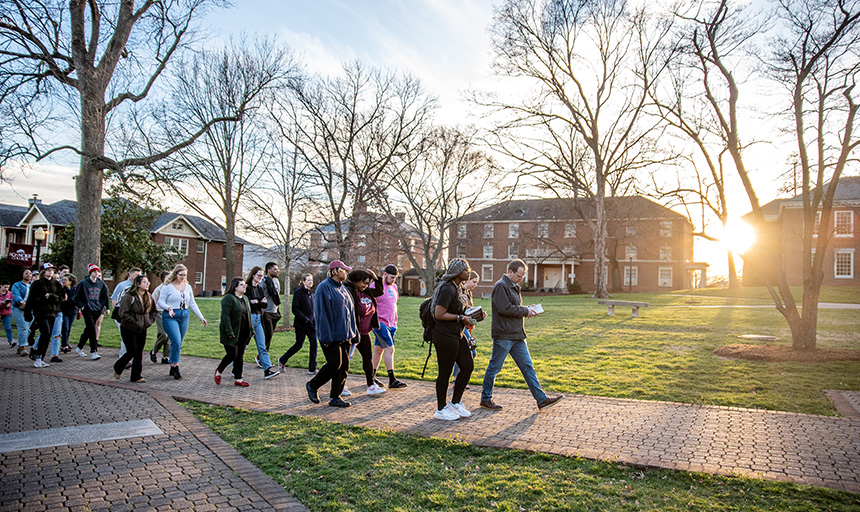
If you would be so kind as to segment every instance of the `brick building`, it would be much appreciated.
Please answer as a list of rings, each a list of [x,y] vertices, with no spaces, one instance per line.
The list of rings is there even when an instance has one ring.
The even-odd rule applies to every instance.
[[[582,216],[594,217],[594,210],[588,201],[580,199],[554,198],[546,199],[510,201],[497,204],[465,216],[449,233],[449,258],[465,257],[481,278],[476,295],[489,294],[493,284],[505,273],[508,262],[516,258],[522,259],[531,267],[524,288],[538,291],[567,293],[577,287],[585,291],[594,291],[595,266],[593,234]],[[656,291],[684,289],[705,283],[707,264],[693,262],[693,246],[692,225],[684,216],[640,196],[606,198],[608,222],[607,255],[609,259],[609,290]]]
[[[804,222],[802,196],[798,195],[791,198],[776,199],[762,206],[765,224],[756,225],[750,212],[742,218],[753,226],[756,232],[756,243],[746,252],[742,283],[746,286],[760,286],[765,283],[756,270],[762,263],[770,265],[775,261],[771,257],[774,252],[779,255],[778,262],[787,277],[789,285],[797,286],[802,285],[802,235]],[[822,286],[860,286],[860,276],[856,270],[856,252],[860,251],[860,233],[857,226],[857,220],[860,213],[860,177],[842,177],[839,182],[834,195],[833,207],[829,224],[832,231],[831,239],[824,256]],[[819,224],[821,211],[816,216],[815,226]],[[766,253],[767,257],[757,256]]]

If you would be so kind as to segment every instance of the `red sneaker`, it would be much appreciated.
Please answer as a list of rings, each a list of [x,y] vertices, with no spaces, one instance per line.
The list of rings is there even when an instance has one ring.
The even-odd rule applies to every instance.
[[[216,384],[216,385],[220,385],[221,381],[221,374],[220,374],[216,371],[214,375],[214,380]]]
[[[235,380],[234,383],[235,386],[248,387],[249,385],[249,383],[243,380]]]

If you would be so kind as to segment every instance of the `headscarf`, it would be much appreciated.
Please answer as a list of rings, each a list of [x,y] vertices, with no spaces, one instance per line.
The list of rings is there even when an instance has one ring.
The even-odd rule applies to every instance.
[[[450,282],[470,266],[465,259],[455,258],[449,262],[449,264],[445,274],[440,277],[435,288],[431,304],[431,313],[435,318],[435,313],[439,295],[441,288],[445,283]]]

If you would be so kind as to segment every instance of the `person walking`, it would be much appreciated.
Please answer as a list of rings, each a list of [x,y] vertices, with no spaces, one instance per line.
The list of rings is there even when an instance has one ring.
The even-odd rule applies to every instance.
[[[89,340],[90,345],[91,360],[99,360],[98,348],[99,326],[105,312],[109,305],[109,293],[106,285],[100,277],[101,273],[98,266],[91,263],[88,267],[88,277],[79,283],[75,296],[75,303],[81,310],[85,324],[85,328],[80,338],[76,351],[80,357],[86,357],[83,348]]]
[[[126,344],[126,352],[114,363],[114,377],[120,380],[122,372],[126,369],[126,364],[131,360],[131,372],[130,381],[134,383],[141,383],[146,382],[142,375],[142,364],[143,352],[146,341],[147,330],[155,322],[157,313],[156,308],[149,290],[150,282],[145,275],[138,273],[130,286],[122,296],[118,305],[119,309],[121,335]]]
[[[64,294],[61,285],[53,277],[54,269],[52,263],[44,263],[40,272],[38,280],[31,285],[29,298],[25,307],[25,320],[35,322],[39,330],[39,339],[33,350],[35,357],[34,367],[43,368],[50,365],[42,360],[51,342],[54,323],[59,312],[59,305]]]
[[[17,329],[17,355],[26,357],[29,353],[28,348],[28,340],[30,329],[30,322],[27,322],[24,317],[24,311],[28,297],[32,278],[32,271],[29,269],[25,269],[22,273],[22,280],[13,284],[11,289],[12,297],[12,313]]]
[[[187,281],[187,266],[178,263],[167,277],[166,284],[162,290],[157,305],[163,310],[162,319],[164,329],[168,336],[171,346],[169,359],[170,367],[169,375],[177,380],[182,378],[179,367],[181,348],[187,330],[190,317],[189,310],[194,312],[205,328],[207,323],[194,299],[193,287]]]
[[[117,308],[122,297],[131,286],[135,278],[141,274],[141,269],[137,267],[131,267],[127,274],[127,279],[117,284],[111,296],[111,311]],[[118,313],[114,319],[118,329],[120,330],[120,338],[121,344],[118,358],[122,357],[125,353],[127,349],[125,341],[122,337],[121,323],[119,319],[119,315]],[[114,316],[112,312],[112,318]]]
[[[265,333],[262,323],[263,312],[268,302],[264,288],[261,284],[264,276],[264,271],[262,267],[256,266],[251,269],[246,279],[247,293],[251,307],[251,327],[254,335],[257,352],[256,361],[258,366],[264,370],[264,379],[269,379],[279,375],[280,371],[272,364],[267,351]]]
[[[152,293],[153,300],[156,304],[156,308],[157,312],[156,321],[157,332],[156,341],[151,351],[149,351],[149,357],[152,363],[158,363],[157,354],[159,350],[163,350],[161,364],[168,364],[170,345],[168,336],[164,329],[162,315],[163,317],[163,310],[159,308],[157,304],[160,297],[161,292],[164,287],[169,272],[163,270],[159,276],[161,283],[156,287]]]
[[[438,281],[432,298],[431,307],[436,323],[433,333],[433,343],[436,349],[438,366],[438,373],[435,385],[436,389],[437,407],[433,418],[445,420],[455,420],[472,415],[462,403],[462,396],[473,370],[473,361],[464,332],[464,327],[471,324],[471,319],[465,315],[466,304],[462,291],[462,284],[469,279],[471,269],[467,260],[457,258],[450,261],[445,274]],[[455,362],[459,365],[460,371],[454,382],[454,387],[451,401],[447,403],[447,391]]]
[[[375,379],[376,373],[381,360],[384,360],[385,365],[389,379],[388,387],[392,389],[405,388],[407,384],[397,379],[394,374],[394,354],[395,350],[394,339],[397,329],[397,304],[399,297],[399,290],[396,281],[399,272],[395,265],[389,264],[382,271],[381,279],[372,283],[371,288],[380,288],[381,292],[376,299],[378,306],[377,311],[380,325],[373,329],[375,339],[372,363],[375,382],[377,386],[382,387],[381,383]]]
[[[370,338],[370,333],[375,329],[379,328],[380,324],[378,314],[377,297],[383,294],[382,282],[374,273],[363,270],[353,270],[348,275],[344,285],[349,290],[354,304],[358,330],[358,336],[351,341],[350,360],[356,348],[362,357],[362,366],[366,381],[366,394],[372,396],[384,393],[385,389],[374,383],[374,372],[372,362],[372,350]],[[370,288],[371,283],[378,283],[377,288]]]
[[[326,363],[320,370],[306,385],[309,400],[314,403],[320,403],[318,389],[328,381],[332,381],[329,405],[336,407],[349,407],[350,403],[340,397],[345,384],[349,365],[348,351],[351,340],[358,335],[353,299],[343,283],[346,279],[348,271],[353,270],[338,259],[328,265],[328,277],[317,288],[314,298],[314,308],[317,336],[326,359]]]
[[[295,342],[279,359],[279,368],[283,372],[289,359],[303,347],[304,341],[307,337],[309,344],[309,353],[308,374],[313,375],[317,372],[317,342],[315,330],[314,307],[313,274],[304,274],[300,284],[293,293],[291,304],[291,309],[293,316],[293,325],[296,338]]]
[[[71,348],[69,344],[69,335],[74,321],[79,314],[79,309],[75,302],[75,297],[77,289],[77,277],[70,273],[66,273],[62,278],[61,282],[64,292],[64,298],[60,305],[62,317],[61,336],[61,350],[65,353],[70,352]]]
[[[250,384],[243,380],[243,356],[251,335],[251,306],[245,291],[248,284],[240,277],[234,277],[231,282],[221,302],[220,340],[224,347],[225,353],[214,374],[215,385],[220,385],[223,371],[232,363],[233,368],[234,386],[246,387]]]
[[[471,271],[469,278],[463,285],[462,289],[467,309],[474,306],[472,292],[476,287],[479,281],[479,276],[475,271]],[[472,333],[475,325],[469,325],[464,328],[464,333],[471,350],[473,361],[476,357],[476,340]],[[455,379],[459,372],[459,365],[455,363],[452,375]],[[482,312],[482,318],[475,320],[482,320],[487,316],[486,312]],[[465,389],[469,389],[468,384]]]
[[[265,275],[261,284],[265,293],[266,299],[266,306],[263,311],[261,319],[265,337],[265,345],[267,353],[269,352],[274,332],[277,325],[281,318],[280,307],[281,302],[280,297],[279,267],[276,263],[270,261],[265,264]]]
[[[8,344],[10,348],[14,347],[17,343],[13,338],[12,329],[12,306],[13,298],[8,281],[0,283],[0,314],[7,339]]]
[[[519,283],[523,281],[527,273],[527,267],[521,259],[515,259],[509,263],[506,274],[494,284],[492,292],[492,308],[491,335],[493,339],[492,356],[484,376],[480,407],[500,411],[503,407],[492,400],[495,379],[509,353],[517,365],[533,397],[536,401],[539,411],[551,406],[562,399],[563,395],[548,397],[541,388],[528,349],[524,327],[524,319],[536,316],[537,312],[531,307],[523,306]]]

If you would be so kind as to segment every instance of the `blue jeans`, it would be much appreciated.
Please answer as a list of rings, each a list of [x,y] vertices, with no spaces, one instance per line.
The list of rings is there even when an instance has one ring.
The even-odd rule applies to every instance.
[[[10,315],[2,317],[2,320],[8,342],[11,343],[13,342],[13,337],[11,328],[12,324],[12,318],[11,313]]]
[[[509,352],[519,368],[534,399],[539,403],[548,398],[541,388],[536,375],[531,357],[525,340],[519,341],[494,339],[492,355],[484,377],[481,401],[490,401],[492,397],[495,379],[502,367]]]
[[[59,354],[61,338],[61,333],[63,321],[63,315],[61,311],[56,318],[52,327],[52,337],[50,345],[50,356],[58,356]]]
[[[169,311],[165,310],[162,315],[162,321],[164,329],[167,334],[170,341],[170,350],[169,363],[174,364],[179,364],[181,347],[188,327],[190,316],[189,310],[185,309],[174,310],[174,317],[170,318]]]
[[[30,330],[30,322],[25,321],[24,316],[24,311],[14,306],[12,308],[12,316],[13,316],[17,327],[18,343],[18,347],[28,347],[28,338]]]
[[[265,333],[262,324],[262,314],[251,314],[251,324],[259,359],[262,364],[264,369],[267,369],[273,366],[269,357],[265,342]]]
[[[72,314],[73,315],[62,315],[61,341],[62,346],[69,346],[69,337],[70,331],[76,315]]]

